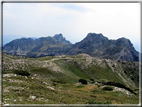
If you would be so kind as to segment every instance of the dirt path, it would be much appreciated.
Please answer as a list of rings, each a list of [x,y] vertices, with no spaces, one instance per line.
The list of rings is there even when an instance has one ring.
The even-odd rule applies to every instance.
[[[45,61],[41,61],[44,62],[49,62],[57,60],[68,59],[86,59],[84,58],[53,58],[53,59]]]

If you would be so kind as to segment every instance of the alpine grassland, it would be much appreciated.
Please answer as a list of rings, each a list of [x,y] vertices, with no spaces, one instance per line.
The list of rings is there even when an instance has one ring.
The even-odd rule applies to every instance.
[[[12,55],[3,53],[3,70],[2,72],[3,76],[2,81],[3,79],[3,93],[2,97],[3,101],[3,104],[111,104],[139,104],[139,63],[137,62],[122,61],[118,60],[103,59],[92,57],[87,54],[70,55],[50,56],[41,57],[33,58],[21,56]]]

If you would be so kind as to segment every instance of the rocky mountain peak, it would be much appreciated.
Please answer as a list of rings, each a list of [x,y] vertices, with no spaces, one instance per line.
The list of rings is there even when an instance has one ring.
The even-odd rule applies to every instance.
[[[54,37],[42,37],[35,40],[29,38],[13,40],[13,41],[7,44],[3,47],[3,51],[7,53],[14,54],[25,55],[30,56],[34,56],[53,55],[70,55],[85,54],[83,53],[88,54],[93,57],[105,58],[115,60],[135,61],[139,61],[139,59],[138,52],[134,49],[133,45],[130,40],[123,37],[116,40],[110,40],[102,34],[100,33],[98,34],[94,33],[90,33],[81,41],[75,44],[72,44],[64,38],[62,34],[61,33],[59,34],[54,35]]]
[[[117,39],[116,42],[117,47],[118,46],[122,46],[122,45],[126,47],[133,47],[133,45],[130,40],[124,37]]]
[[[60,40],[64,39],[63,35],[61,33],[59,34],[54,35],[54,37],[56,40]]]
[[[66,44],[72,44],[70,42],[65,39],[61,33],[59,34],[54,35],[54,37],[52,38],[56,39],[56,40]]]
[[[129,40],[127,38],[123,37],[118,39],[117,40],[117,41],[121,41],[125,43],[128,43]]]
[[[69,54],[74,55],[76,55],[82,53],[86,53],[90,55],[90,56],[102,58],[108,58],[114,60],[119,60],[117,59],[128,61],[138,61],[138,54],[134,48],[130,40],[123,37],[116,40],[110,40],[106,37],[101,34],[102,33],[98,34],[94,33],[89,33],[82,41],[75,44],[74,48],[70,50]]]
[[[104,39],[108,40],[108,38],[102,35],[104,34],[100,33],[98,34],[94,33],[88,33],[88,36],[87,34],[86,38],[95,39],[100,39],[100,40]]]

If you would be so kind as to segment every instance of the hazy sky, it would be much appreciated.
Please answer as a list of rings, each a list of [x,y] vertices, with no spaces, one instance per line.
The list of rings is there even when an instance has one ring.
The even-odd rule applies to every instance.
[[[4,42],[18,38],[25,37],[42,37],[53,36],[56,34],[62,33],[64,37],[72,43],[78,42],[80,41],[87,36],[88,33],[102,33],[102,34],[110,39],[117,39],[123,37],[130,39],[137,51],[139,51],[140,37],[140,4],[138,3],[4,3],[3,6],[3,32]]]

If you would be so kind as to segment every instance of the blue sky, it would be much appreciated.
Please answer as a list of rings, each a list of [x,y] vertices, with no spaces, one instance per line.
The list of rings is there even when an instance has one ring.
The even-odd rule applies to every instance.
[[[26,37],[42,37],[53,36],[56,34],[62,33],[64,37],[72,43],[75,43],[80,41],[84,38],[85,38],[88,33],[102,33],[102,34],[110,39],[117,39],[123,37],[130,39],[134,46],[137,51],[139,51],[140,37],[140,4],[138,3],[4,3],[3,6],[3,38],[4,38],[3,42],[5,43],[17,38]]]

